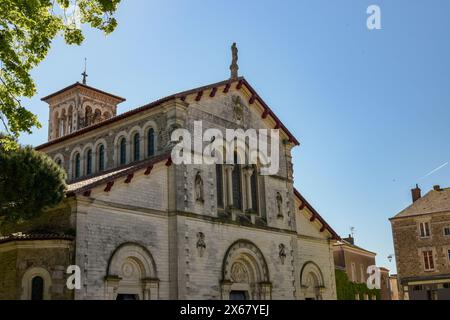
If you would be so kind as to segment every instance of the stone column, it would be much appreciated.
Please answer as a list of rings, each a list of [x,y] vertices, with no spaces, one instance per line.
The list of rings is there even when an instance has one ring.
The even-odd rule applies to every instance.
[[[226,177],[227,197],[227,205],[229,206],[233,206],[233,199],[232,180],[232,172],[234,168],[234,165],[230,164],[229,164],[224,165],[224,166],[226,173]]]
[[[251,210],[253,206],[252,203],[251,181],[251,177],[254,171],[255,170],[251,167],[246,167],[244,171],[245,178],[246,184],[245,182],[246,194],[246,208],[247,210]]]
[[[52,126],[52,122],[53,116],[52,118],[52,114],[50,111],[50,114],[48,122],[48,141],[52,140],[53,136],[52,138],[52,130],[53,130]]]
[[[272,286],[271,282],[261,282],[260,285],[260,299],[263,300],[271,300],[271,292]]]
[[[119,288],[119,283],[121,279],[120,277],[114,275],[110,275],[110,276],[105,277],[105,299],[110,300],[114,300],[117,292],[118,286]]]
[[[228,280],[222,280],[221,283],[221,296],[222,300],[229,300],[230,298],[230,294],[231,290],[232,282]]]
[[[143,281],[144,293],[144,300],[158,300],[159,296],[158,292],[159,290],[159,281],[160,280],[156,279],[147,278],[142,280]]]

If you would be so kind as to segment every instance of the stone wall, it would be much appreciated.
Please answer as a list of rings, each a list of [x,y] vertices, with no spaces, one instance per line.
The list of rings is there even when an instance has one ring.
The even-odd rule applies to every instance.
[[[420,277],[433,276],[441,274],[450,274],[450,263],[447,250],[450,250],[450,242],[449,237],[444,235],[443,228],[450,224],[450,212],[440,213],[424,216],[396,219],[391,220],[399,281],[401,282],[402,278],[413,277]],[[422,252],[423,249],[432,250],[434,259],[435,271],[425,271]],[[422,221],[430,221],[430,226],[431,236],[427,238],[420,238],[419,223]]]
[[[228,248],[238,240],[250,241],[260,250],[267,263],[272,286],[271,297],[275,299],[300,299],[304,298],[300,285],[300,272],[305,263],[312,261],[319,266],[323,275],[324,287],[322,294],[323,299],[335,299],[334,269],[329,240],[316,227],[316,237],[312,236],[314,229],[309,230],[310,236],[301,236],[286,227],[241,225],[238,221],[227,220],[201,210],[197,212],[179,211],[176,214],[170,210],[172,197],[152,197],[148,192],[155,193],[157,189],[165,189],[164,184],[171,181],[171,172],[175,172],[176,166],[167,167],[161,164],[156,166],[149,176],[143,176],[142,172],[137,173],[130,184],[116,183],[110,192],[106,193],[101,186],[92,190],[90,198],[78,197],[77,234],[77,264],[83,267],[83,289],[76,292],[76,299],[106,299],[106,281],[108,263],[115,250],[124,243],[136,243],[146,248],[155,262],[159,284],[158,299],[217,299],[222,297],[221,286],[223,261]],[[206,247],[200,255],[198,244],[200,231],[203,235]],[[285,246],[286,255],[282,261],[280,257],[280,243]]]
[[[295,235],[281,232],[264,230],[234,225],[207,222],[195,218],[179,217],[178,221],[179,235],[178,242],[180,251],[179,264],[179,299],[222,299],[220,283],[223,279],[222,272],[223,264],[226,253],[230,246],[237,241],[243,239],[251,242],[260,249],[267,263],[270,280],[272,284],[272,299],[295,299],[295,282],[294,259],[291,242]],[[197,246],[198,239],[197,235],[200,231],[205,235],[206,249],[201,257]],[[287,246],[287,255],[283,264],[280,259],[278,246],[281,242]]]
[[[66,272],[68,266],[73,264],[73,252],[72,241],[66,240],[21,240],[19,241],[12,241],[0,244],[0,300],[9,299],[19,300],[20,299],[29,299],[29,295],[26,291],[27,285],[25,281],[24,275],[27,271],[35,269],[44,269],[45,273],[49,275],[51,283],[49,285],[49,299],[56,300],[73,299],[73,291],[68,290],[66,286],[67,277]]]

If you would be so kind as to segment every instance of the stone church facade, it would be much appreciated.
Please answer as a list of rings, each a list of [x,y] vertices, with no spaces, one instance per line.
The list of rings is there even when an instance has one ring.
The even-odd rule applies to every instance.
[[[334,231],[294,187],[291,150],[299,143],[245,79],[233,77],[227,80],[169,96],[117,116],[117,107],[124,99],[78,82],[42,99],[49,104],[49,141],[35,149],[46,153],[66,170],[68,177],[67,198],[57,207],[48,210],[40,217],[17,226],[2,224],[0,243],[0,299],[288,299],[336,299],[332,240],[339,238]],[[260,129],[279,129],[281,140],[279,147],[280,167],[276,175],[261,175],[259,166],[238,165],[174,164],[171,157],[170,133],[177,128],[185,128],[193,132],[194,120],[203,122],[203,128]],[[81,289],[69,290],[66,286],[68,265],[78,265],[81,271]]]

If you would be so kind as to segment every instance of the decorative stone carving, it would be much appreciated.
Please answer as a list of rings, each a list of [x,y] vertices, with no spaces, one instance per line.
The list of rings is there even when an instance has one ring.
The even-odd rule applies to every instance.
[[[205,236],[204,233],[200,232],[198,232],[197,235],[197,242],[196,247],[198,251],[200,257],[202,257],[206,248]]]
[[[283,216],[282,203],[283,205],[283,199],[280,193],[281,192],[277,192],[276,196],[277,208],[277,216],[278,218],[282,218]]]
[[[221,283],[222,299],[228,299],[230,290],[247,290],[251,299],[270,299],[271,295],[271,285],[269,277],[269,272],[265,258],[259,248],[249,241],[245,240],[239,240],[232,244],[227,251],[223,265],[222,273],[223,277]]]
[[[134,267],[130,262],[125,262],[122,267],[122,274],[124,278],[132,278],[135,272]]]
[[[289,173],[288,171],[289,178],[293,179],[291,178],[293,178],[294,170],[292,161],[289,161],[288,166],[289,164]]]
[[[231,278],[234,282],[239,283],[247,283],[249,282],[249,278],[248,274],[247,269],[242,263],[237,262],[233,264],[231,268]]]
[[[280,244],[279,245],[279,257],[282,264],[284,264],[284,263],[286,256],[286,248],[284,244],[282,243]]]
[[[244,104],[241,99],[240,96],[235,95],[233,96],[232,97],[233,115],[234,120],[238,121],[242,121],[244,112]]]
[[[195,178],[195,197],[196,201],[203,202],[204,202],[204,195],[203,180],[199,171],[196,175]]]

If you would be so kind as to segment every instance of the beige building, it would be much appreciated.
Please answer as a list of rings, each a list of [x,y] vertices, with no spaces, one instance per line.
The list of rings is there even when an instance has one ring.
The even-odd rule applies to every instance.
[[[414,300],[450,300],[450,188],[441,189],[438,185],[422,197],[420,189],[417,185],[412,191],[412,204],[390,219],[392,228],[398,276],[400,298]]]
[[[349,235],[349,237],[336,241],[333,246],[335,267],[345,271],[350,281],[357,283],[366,283],[368,278],[367,269],[368,267],[376,264],[375,261],[376,253],[370,251],[356,245],[355,245],[353,236]]]
[[[335,269],[344,271],[347,275],[349,281],[360,284],[367,284],[367,282],[369,275],[367,271],[370,266],[376,266],[376,253],[365,249],[359,246],[355,245],[355,241],[352,235],[350,235],[346,238],[336,240],[333,246]],[[389,270],[383,267],[380,267],[380,298],[383,300],[390,300],[391,296],[390,291]],[[376,299],[376,297],[361,293],[356,293],[355,300],[369,300]]]
[[[391,292],[390,295],[391,300],[400,300],[398,286],[397,276],[396,274],[394,275],[390,275],[389,278]]]
[[[291,150],[299,143],[246,80],[233,73],[231,79],[171,95],[125,113],[117,114],[117,107],[124,99],[81,83],[76,83],[44,98],[49,105],[49,141],[36,148],[50,156],[65,169],[68,175],[67,200],[37,219],[18,226],[2,225],[0,245],[0,299],[288,299],[336,299],[332,240],[339,237],[294,187]],[[260,166],[239,165],[174,164],[171,157],[173,145],[169,137],[176,128],[185,128],[193,133],[194,121],[202,120],[203,128],[262,129],[279,129],[282,142],[279,146],[280,166],[278,173],[273,175],[260,175]],[[81,267],[81,289],[69,290],[65,285],[67,277],[66,268],[72,264]]]

